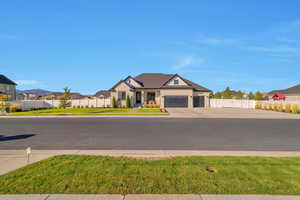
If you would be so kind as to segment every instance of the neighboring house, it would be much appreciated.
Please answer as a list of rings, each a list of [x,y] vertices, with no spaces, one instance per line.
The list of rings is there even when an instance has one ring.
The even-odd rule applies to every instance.
[[[272,100],[276,101],[281,100],[285,100],[286,98],[286,96],[285,95],[280,93],[277,93],[273,95]]]
[[[102,98],[106,99],[110,98],[110,91],[105,90],[101,90],[97,92],[94,96],[98,98]]]
[[[51,92],[46,94],[39,98],[42,100],[60,100],[60,98],[64,96],[64,93],[62,92]],[[84,96],[79,93],[71,93],[70,95],[72,100],[73,99],[81,99],[86,97]]]
[[[276,93],[284,94],[286,96],[286,100],[291,101],[300,101],[300,84],[295,86],[294,86],[287,89],[281,90],[274,90],[268,93],[268,95],[271,99]]]
[[[125,79],[120,81],[110,89],[110,94],[113,99],[114,96],[120,106],[125,106],[126,102],[126,97],[129,96],[131,100],[131,104],[136,107],[143,106],[145,103],[154,104],[162,108],[169,107],[186,107],[190,108],[197,107],[209,107],[209,98],[210,90],[191,81],[184,78],[177,74],[148,73],[144,73],[134,77],[129,76]]]
[[[13,81],[9,79],[5,76],[0,74],[0,95],[10,96],[9,97],[11,98],[8,100],[16,100],[16,86],[17,84],[13,82]]]
[[[39,94],[31,93],[18,93],[17,96],[17,100],[38,100],[42,97],[38,95]]]

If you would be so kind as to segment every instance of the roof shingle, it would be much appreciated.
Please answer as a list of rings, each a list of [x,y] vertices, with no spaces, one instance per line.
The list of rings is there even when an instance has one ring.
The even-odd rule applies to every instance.
[[[0,84],[5,84],[14,85],[18,85],[16,83],[9,79],[5,76],[1,74],[0,75]]]

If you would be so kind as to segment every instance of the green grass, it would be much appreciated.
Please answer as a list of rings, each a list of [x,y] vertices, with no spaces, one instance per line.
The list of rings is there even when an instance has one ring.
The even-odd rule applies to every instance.
[[[120,108],[68,108],[66,109],[53,109],[33,110],[29,111],[21,112],[10,113],[9,116],[28,116],[59,115],[65,114],[68,115],[165,115],[167,114],[161,112],[160,109],[155,108],[151,109],[145,109],[141,108],[141,109]]]
[[[118,158],[95,156],[74,156],[66,155],[51,158],[25,167],[1,176],[0,177],[0,194],[9,194],[71,193],[82,194],[127,194],[131,193],[138,194],[144,193],[161,194],[245,194],[267,194],[300,195],[300,158],[243,157],[180,157],[164,160],[143,160],[124,158]],[[212,173],[206,171],[207,166],[218,168],[218,172]]]
[[[0,115],[1,116],[165,116],[169,114],[167,113],[142,113],[144,112],[138,113],[115,113],[111,112],[113,113],[73,113],[67,114],[59,113],[61,114],[53,113],[54,114],[50,113],[15,113],[7,115]]]

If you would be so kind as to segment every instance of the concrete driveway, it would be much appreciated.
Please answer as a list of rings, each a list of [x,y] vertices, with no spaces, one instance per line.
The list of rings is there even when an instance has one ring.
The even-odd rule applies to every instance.
[[[167,108],[168,111],[172,117],[187,118],[237,118],[248,119],[246,118],[253,119],[300,119],[300,114],[293,114],[278,112],[269,111],[252,109],[232,108]]]

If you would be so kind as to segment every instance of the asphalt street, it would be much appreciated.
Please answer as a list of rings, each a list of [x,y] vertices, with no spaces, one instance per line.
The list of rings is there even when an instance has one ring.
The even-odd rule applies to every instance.
[[[300,124],[299,120],[287,119],[177,119],[179,118],[169,119],[115,118],[66,119],[68,118],[61,118],[57,119],[0,119],[0,149],[24,149],[29,146],[35,149],[106,149],[147,150],[248,150],[283,151],[300,151]]]

